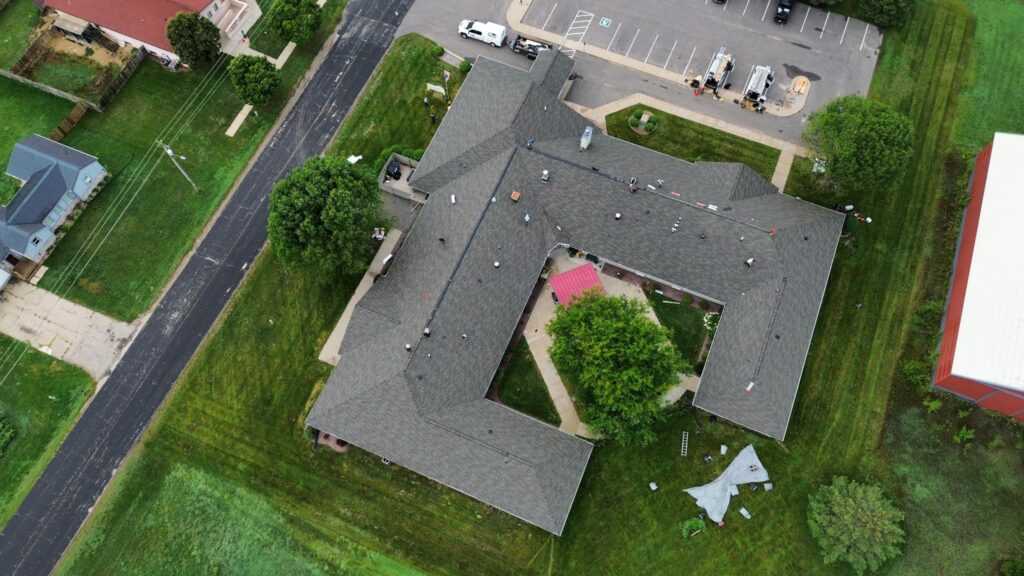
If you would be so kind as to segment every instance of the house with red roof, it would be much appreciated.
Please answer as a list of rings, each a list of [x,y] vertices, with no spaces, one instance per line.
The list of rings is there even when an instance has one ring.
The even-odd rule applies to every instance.
[[[211,21],[220,29],[222,50],[229,54],[236,54],[248,45],[246,34],[263,13],[255,0],[36,0],[41,7],[53,10],[58,16],[55,26],[77,35],[92,26],[119,44],[142,48],[169,66],[176,66],[180,61],[166,35],[167,23],[181,12],[197,13]]]
[[[946,311],[935,377],[935,386],[989,409],[1024,421],[1024,277],[1020,223],[1024,216],[1024,169],[1020,166],[1024,155],[1024,135],[996,133],[993,142],[977,156],[970,189],[970,199],[965,212]]]

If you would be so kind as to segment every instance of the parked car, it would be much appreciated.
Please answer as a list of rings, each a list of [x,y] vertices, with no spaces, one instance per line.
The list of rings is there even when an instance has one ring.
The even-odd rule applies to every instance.
[[[777,0],[776,12],[774,18],[774,22],[781,25],[787,23],[791,14],[793,6],[793,0]]]
[[[394,180],[399,181],[401,180],[401,164],[397,158],[393,158],[388,164],[386,168],[386,176]]]
[[[526,55],[528,59],[533,60],[542,52],[553,49],[551,45],[540,41],[529,39],[523,36],[518,35],[511,44],[511,48],[513,52]]]
[[[458,31],[463,38],[472,38],[491,45],[495,47],[499,47],[503,46],[506,40],[506,27],[490,22],[479,22],[471,20],[464,20],[460,23]]]

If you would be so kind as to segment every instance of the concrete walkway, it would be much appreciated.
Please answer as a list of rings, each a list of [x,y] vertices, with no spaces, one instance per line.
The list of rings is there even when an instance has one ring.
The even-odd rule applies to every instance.
[[[4,290],[4,298],[0,305],[0,332],[18,340],[26,342],[42,352],[82,368],[100,384],[113,368],[138,325],[120,322],[58,297],[52,293],[24,282],[15,282]]]
[[[783,192],[795,155],[809,156],[813,153],[808,149],[765,134],[761,132],[729,123],[709,115],[694,111],[642,93],[636,93],[595,108],[587,108],[566,102],[573,108],[603,130],[607,131],[605,119],[607,115],[636,105],[643,105],[695,122],[702,124],[745,139],[760,143],[780,150],[780,156],[771,182]]]

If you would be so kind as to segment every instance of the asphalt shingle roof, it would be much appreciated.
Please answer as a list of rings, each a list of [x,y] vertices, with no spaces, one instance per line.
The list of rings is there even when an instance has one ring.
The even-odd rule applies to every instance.
[[[341,346],[339,362],[308,418],[309,424],[559,535],[562,531],[593,446],[484,397],[552,248],[568,245],[725,306],[694,404],[778,440],[784,438],[842,224],[842,215],[783,195],[745,165],[686,162],[595,132],[590,150],[579,150],[579,136],[588,122],[558,100],[557,94],[573,66],[568,57],[550,51],[537,59],[530,74],[483,58],[477,62],[416,170],[410,185],[430,196],[412,225],[389,270],[357,304]],[[631,193],[627,181],[636,176],[639,189]],[[539,178],[548,169],[548,183]]]

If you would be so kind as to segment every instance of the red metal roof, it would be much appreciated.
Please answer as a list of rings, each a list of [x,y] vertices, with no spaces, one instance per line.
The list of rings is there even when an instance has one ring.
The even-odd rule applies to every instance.
[[[597,272],[591,263],[586,263],[562,273],[557,274],[551,277],[550,282],[559,303],[567,306],[571,304],[573,299],[583,295],[586,291],[595,289],[604,292]]]
[[[173,17],[182,12],[200,12],[213,0],[130,0],[113,2],[109,0],[43,0],[44,6],[63,12],[151,45],[173,52],[173,48],[166,36],[166,25]]]

